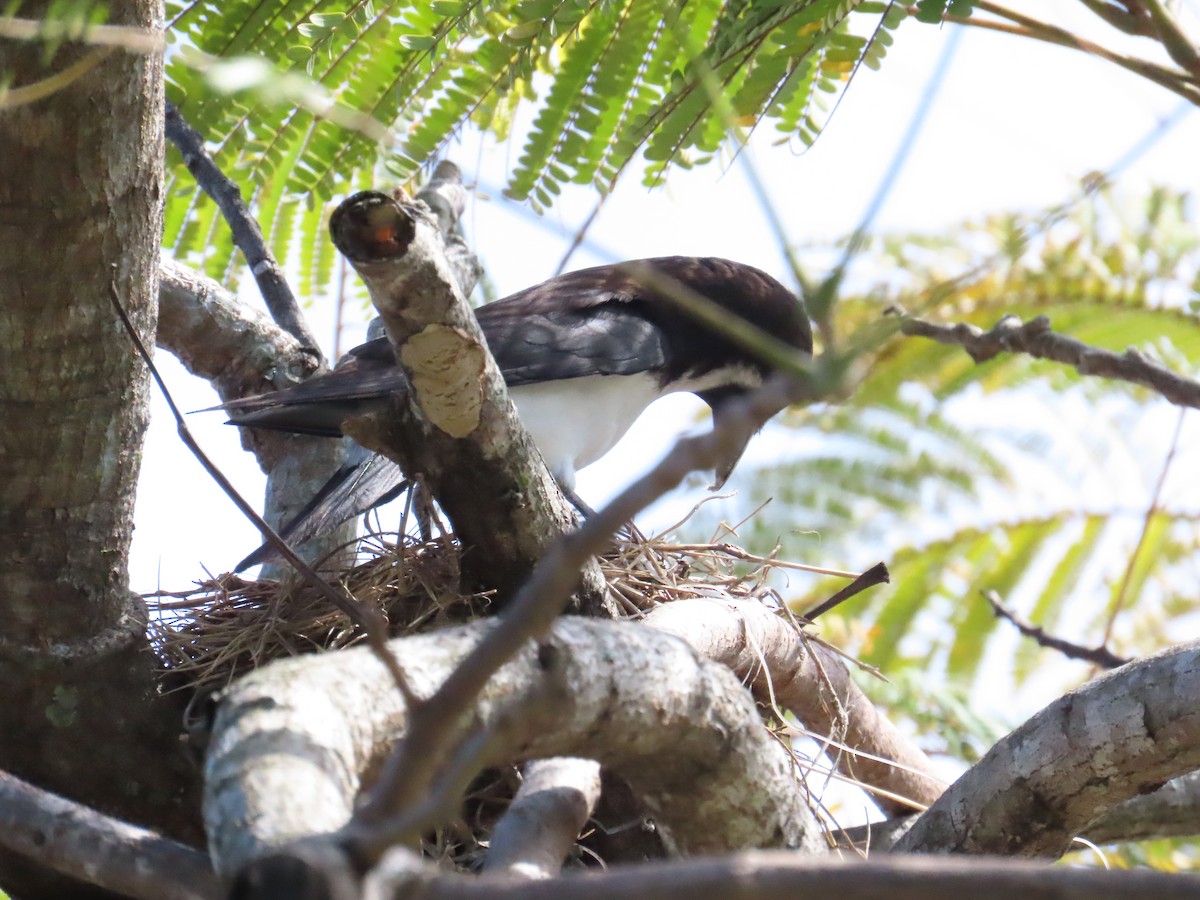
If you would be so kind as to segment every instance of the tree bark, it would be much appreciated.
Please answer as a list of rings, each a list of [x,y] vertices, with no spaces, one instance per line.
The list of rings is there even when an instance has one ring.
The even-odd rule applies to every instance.
[[[882,811],[896,816],[935,803],[945,787],[927,756],[877,709],[855,684],[844,661],[815,641],[805,638],[780,615],[759,602],[726,597],[719,601],[699,598],[662,604],[645,616],[644,625],[680,636],[704,656],[729,667],[750,686],[760,703],[774,704],[794,715],[812,731],[845,745],[844,751],[831,746],[829,757],[841,773],[879,791],[871,795]]]
[[[174,354],[191,373],[208,381],[224,402],[293,385],[312,373],[313,357],[298,340],[261,313],[238,300],[216,282],[170,259],[160,264],[160,311],[157,332],[158,345]],[[340,441],[261,429],[241,428],[242,446],[254,455],[268,480],[263,517],[276,528],[294,518],[346,458]],[[357,524],[352,521],[295,549],[312,564],[354,539]],[[264,572],[265,578],[292,570],[274,562]],[[340,555],[334,562],[346,562]]]
[[[1073,838],[1127,799],[1157,790],[1169,780],[1200,768],[1200,711],[1194,701],[1200,690],[1200,642],[1193,641],[1115,669],[1063,696],[1003,738],[934,803],[895,844],[895,853],[969,853],[1059,857],[1067,850]]]
[[[585,754],[621,775],[645,801],[673,853],[702,854],[757,847],[792,847],[811,854],[826,846],[797,781],[793,757],[766,731],[748,694],[729,670],[702,658],[676,638],[637,625],[563,617],[544,640],[528,645],[494,675],[471,710],[451,709],[458,732],[487,737],[486,750],[471,758],[478,768],[555,755]],[[214,860],[226,877],[307,837],[335,832],[349,821],[364,778],[409,726],[405,705],[381,662],[363,647],[334,653],[276,662],[239,680],[221,700],[206,764],[205,813]],[[413,690],[424,699],[494,625],[477,623],[389,642]]]
[[[330,220],[332,239],[361,277],[381,318],[410,387],[405,397],[393,397],[388,412],[349,419],[343,429],[362,445],[396,460],[407,476],[425,482],[453,525],[462,550],[462,567],[466,589],[494,589],[499,602],[507,601],[523,583],[550,543],[573,524],[574,516],[516,414],[503,379],[477,323],[455,281],[454,267],[434,217],[419,207],[372,192],[362,192],[341,203]],[[615,614],[597,565],[590,561],[581,569],[576,595],[580,612],[611,617]]]
[[[147,377],[112,307],[112,285],[143,336],[154,334],[162,193],[162,57],[116,51],[88,74],[40,101],[5,111],[0,128],[0,295],[5,309],[0,335],[0,417],[0,613],[6,626],[0,640],[0,768],[110,813],[196,840],[195,796],[185,787],[196,780],[179,746],[180,697],[163,698],[156,693],[154,658],[146,650],[144,605],[129,591],[126,574],[135,485],[147,415]],[[3,43],[0,66],[18,85],[34,83],[94,51],[68,44],[45,69],[40,43]],[[12,856],[0,857],[0,885],[23,896],[88,896]],[[109,5],[112,23],[162,29],[162,6],[152,0],[117,0]],[[41,16],[50,3],[22,6],[24,15]]]
[[[641,900],[787,900],[834,897],[838,900],[999,900],[1092,900],[1103,897],[1107,900],[1186,900],[1200,892],[1200,876],[1153,871],[1052,867],[1021,860],[876,857],[864,862],[848,855],[841,858],[803,856],[784,851],[756,851],[698,860],[660,862],[639,866],[619,866],[595,875],[573,875],[541,881],[519,881],[445,873],[419,863],[409,854],[399,850],[387,857],[371,878],[372,897],[398,899],[418,896],[424,900],[606,900],[633,896]]]

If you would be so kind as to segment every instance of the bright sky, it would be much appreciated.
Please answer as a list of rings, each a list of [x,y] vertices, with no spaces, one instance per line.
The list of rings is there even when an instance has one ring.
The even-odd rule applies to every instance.
[[[1071,51],[972,29],[963,34],[930,115],[876,223],[876,230],[939,230],[967,217],[1011,209],[1038,209],[1070,196],[1086,172],[1109,169],[1181,107],[1176,96],[1104,62]],[[621,259],[673,254],[723,256],[754,264],[787,281],[788,272],[743,168],[752,162],[766,184],[793,247],[834,240],[856,227],[890,161],[945,46],[949,32],[911,22],[903,24],[880,72],[860,71],[824,134],[807,153],[771,146],[768,128],[727,172],[715,166],[673,174],[667,189],[649,193],[630,177],[607,203],[570,268]],[[137,506],[131,571],[134,590],[181,589],[210,573],[224,572],[258,543],[257,535],[179,443],[164,404],[156,395]],[[499,196],[506,165],[518,156],[519,146],[485,146],[470,135],[448,153],[480,186],[463,219],[468,236],[502,295],[551,276],[578,226],[595,200],[588,192],[567,193],[561,206],[540,220]],[[694,423],[700,401],[682,397],[663,400],[610,456],[581,474],[579,491],[595,505],[651,464],[676,432]],[[1200,187],[1200,114],[1183,114],[1164,137],[1121,174],[1120,184],[1133,194],[1157,183],[1195,191]],[[190,424],[199,441],[248,498],[262,498],[262,476],[218,415],[191,416]],[[1087,25],[1092,36],[1114,43],[1103,28],[1095,28],[1076,0],[1011,3],[1045,20]],[[181,409],[211,406],[214,395],[162,353],[158,357]],[[331,305],[318,299],[311,312],[319,333],[332,336]]]

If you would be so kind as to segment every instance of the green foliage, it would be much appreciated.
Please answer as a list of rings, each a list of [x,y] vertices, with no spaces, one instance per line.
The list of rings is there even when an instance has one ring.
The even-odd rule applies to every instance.
[[[979,366],[960,348],[896,336],[872,352],[853,396],[837,406],[795,411],[762,438],[783,450],[783,461],[734,475],[741,497],[729,520],[774,499],[740,534],[761,553],[782,533],[785,557],[841,568],[887,560],[894,580],[821,620],[846,645],[892,678],[909,669],[983,691],[1008,678],[1014,690],[1033,684],[1059,655],[1037,647],[995,617],[981,594],[988,591],[1052,634],[1094,647],[1112,629],[1111,649],[1126,656],[1150,652],[1171,641],[1175,623],[1196,612],[1194,557],[1200,538],[1196,493],[1167,488],[1147,518],[1169,440],[1156,394],[1124,383],[1085,377],[1062,365],[1007,353]],[[1102,190],[1038,216],[1001,215],[954,230],[954,238],[905,235],[876,239],[848,278],[866,287],[834,306],[833,330],[845,341],[897,304],[932,321],[969,323],[989,329],[1004,315],[1048,316],[1055,331],[1116,352],[1134,346],[1187,374],[1200,367],[1200,320],[1193,310],[1200,246],[1187,198],[1158,190],[1134,203]],[[1112,456],[1138,461],[1124,476],[1143,485],[1132,502],[1097,477]],[[841,583],[827,580],[792,589],[800,611],[828,597]],[[1153,420],[1161,437],[1148,454],[1142,444]],[[696,519],[697,534],[712,528],[704,512]]]
[[[506,138],[522,105],[536,109],[507,192],[542,209],[570,182],[606,191],[644,153],[646,182],[658,183],[672,166],[694,166],[763,121],[773,122],[780,139],[812,143],[837,95],[860,63],[877,67],[905,13],[901,5],[847,0],[676,0],[656,5],[635,0],[436,0],[428,3],[326,2],[262,4],[253,0],[169,2],[169,37],[181,47],[168,55],[168,93],[210,143],[220,166],[244,187],[278,256],[285,257],[296,231],[328,241],[319,227],[324,203],[381,166],[400,182],[410,179],[468,122]],[[190,177],[173,155],[165,234],[167,247],[215,277],[229,279],[233,253],[224,227],[196,195]],[[304,265],[312,289],[325,288],[329,269]]]
[[[923,747],[935,754],[951,757],[969,765],[977,761],[1007,730],[1005,723],[996,721],[975,709],[964,691],[941,680],[926,677],[916,669],[907,669],[886,680],[862,677],[857,679],[865,693],[892,713],[913,724]]]

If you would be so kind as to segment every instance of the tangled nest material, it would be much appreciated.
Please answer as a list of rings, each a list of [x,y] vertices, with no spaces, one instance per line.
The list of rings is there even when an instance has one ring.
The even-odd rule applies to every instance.
[[[310,585],[299,581],[250,580],[228,573],[199,583],[188,591],[147,595],[151,616],[151,641],[169,677],[169,688],[213,689],[222,687],[240,675],[276,658],[349,646],[361,640],[348,618]],[[729,542],[686,544],[674,540],[678,525],[647,538],[635,529],[618,535],[611,550],[600,561],[603,573],[627,617],[637,617],[659,603],[676,599],[709,596],[757,597],[780,601],[769,582],[773,570],[807,568],[781,561],[774,555],[756,556]],[[358,552],[366,559],[336,577],[357,600],[381,611],[394,637],[472,621],[485,614],[492,599],[486,594],[463,594],[458,591],[458,547],[451,537],[423,540],[405,534],[394,544],[376,535],[363,541]]]
[[[353,645],[362,639],[347,617],[314,587],[301,581],[250,580],[227,574],[201,582],[189,591],[149,595],[152,644],[163,665],[168,689],[213,690],[276,658]],[[777,559],[778,546],[769,556],[757,556],[728,541],[689,544],[676,541],[674,532],[696,513],[696,507],[680,522],[649,538],[633,528],[618,534],[611,549],[600,561],[601,569],[626,618],[636,618],[660,603],[697,597],[751,597],[782,606],[782,600],[771,585],[773,573],[786,569],[812,569]],[[492,599],[487,594],[463,594],[458,591],[458,545],[446,535],[427,540],[401,534],[394,543],[374,534],[359,544],[360,563],[335,576],[355,598],[380,610],[395,637],[472,621],[485,615]],[[475,869],[484,857],[495,821],[504,812],[520,781],[517,767],[483,772],[468,794],[459,824],[424,837],[423,855],[459,870]],[[590,866],[605,853],[605,834],[584,835],[567,867]],[[719,537],[736,536],[734,530],[721,526]]]

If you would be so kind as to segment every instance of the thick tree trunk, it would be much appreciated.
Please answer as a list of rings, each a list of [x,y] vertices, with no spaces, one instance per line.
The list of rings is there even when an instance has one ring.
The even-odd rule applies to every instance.
[[[86,74],[42,100],[5,111],[0,123],[0,371],[0,622],[0,685],[0,768],[119,816],[195,840],[193,807],[182,786],[196,781],[180,745],[179,701],[157,695],[153,659],[146,649],[143,604],[129,592],[126,571],[135,486],[146,419],[147,375],[112,308],[111,284],[147,341],[154,337],[162,191],[162,57],[115,51]],[[44,68],[40,44],[0,43],[0,68],[24,86],[61,72],[95,50],[69,44]],[[0,885],[25,897],[86,895],[58,887],[11,856],[0,858]],[[162,7],[156,0],[117,0],[109,4],[111,23],[162,29]],[[42,16],[49,3],[24,4],[22,15]]]

